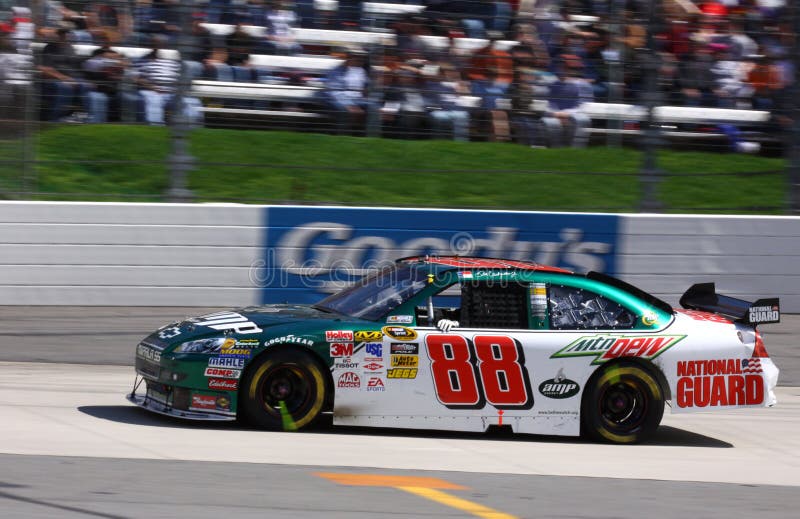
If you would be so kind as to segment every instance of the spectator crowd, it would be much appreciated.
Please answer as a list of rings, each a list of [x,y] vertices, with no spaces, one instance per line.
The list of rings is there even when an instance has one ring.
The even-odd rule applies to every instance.
[[[0,24],[0,105],[5,112],[14,107],[18,89],[33,79],[43,121],[100,122],[121,121],[163,125],[176,112],[199,124],[203,117],[201,100],[179,93],[182,66],[187,78],[229,82],[319,86],[316,108],[285,101],[231,100],[223,104],[241,109],[279,106],[287,110],[317,110],[327,114],[338,133],[359,134],[377,126],[383,135],[405,138],[429,136],[459,140],[513,141],[530,146],[586,146],[592,121],[584,108],[591,102],[643,104],[648,70],[654,70],[660,103],[680,106],[769,110],[782,125],[794,100],[788,93],[795,79],[793,51],[798,48],[792,28],[792,6],[781,0],[719,0],[703,3],[681,0],[386,1],[398,7],[391,13],[373,13],[353,1],[213,0],[188,4],[175,0],[82,1],[16,0]],[[297,39],[298,28],[338,31],[369,31],[394,36],[391,45],[326,45]],[[314,56],[339,58],[341,64],[327,71],[272,69],[268,59],[254,63],[253,56]],[[123,53],[119,47],[131,47],[142,52]]]

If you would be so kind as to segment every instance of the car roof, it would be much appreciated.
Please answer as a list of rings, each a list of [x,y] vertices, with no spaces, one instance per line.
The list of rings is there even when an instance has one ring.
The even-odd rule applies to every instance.
[[[412,256],[403,258],[397,260],[397,263],[426,265],[470,269],[488,269],[538,271],[572,274],[574,272],[557,267],[542,265],[535,262],[523,260],[513,260],[497,258],[458,256]]]

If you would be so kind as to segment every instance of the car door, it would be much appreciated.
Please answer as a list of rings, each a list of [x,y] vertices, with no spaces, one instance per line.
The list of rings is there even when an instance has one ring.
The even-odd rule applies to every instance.
[[[483,280],[460,280],[438,296],[450,301],[434,305],[434,323],[443,317],[458,321],[460,325],[445,332],[433,326],[421,315],[426,309],[422,306],[413,318],[391,316],[387,321],[410,320],[424,325],[387,324],[383,327],[382,356],[363,356],[358,362],[381,366],[386,370],[369,377],[360,393],[349,392],[341,398],[337,393],[335,423],[474,431],[482,431],[491,425],[509,425],[516,431],[551,434],[578,434],[581,389],[594,369],[591,356],[558,354],[571,344],[632,326],[633,313],[617,303],[591,291],[564,283],[538,282],[532,277],[517,280],[495,279],[484,276]]]

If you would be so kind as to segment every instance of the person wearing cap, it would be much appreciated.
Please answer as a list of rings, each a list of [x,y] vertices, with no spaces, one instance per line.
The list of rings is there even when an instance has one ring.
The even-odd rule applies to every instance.
[[[583,76],[583,63],[579,57],[572,55],[563,55],[562,59],[561,70],[559,81],[551,85],[548,100],[548,108],[542,120],[547,130],[548,138],[551,147],[569,146],[578,147],[585,147],[588,143],[589,134],[588,129],[591,123],[591,119],[583,110],[583,104],[594,101],[594,95],[592,86]]]

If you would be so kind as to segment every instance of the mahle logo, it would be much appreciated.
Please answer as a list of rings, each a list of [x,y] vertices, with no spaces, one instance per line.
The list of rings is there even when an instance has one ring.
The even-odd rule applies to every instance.
[[[684,338],[686,335],[650,335],[646,336],[628,335],[615,335],[601,334],[581,337],[552,355],[551,358],[557,358],[583,356],[593,356],[597,357],[592,361],[593,365],[601,364],[614,359],[624,357],[634,357],[648,359],[655,358]]]
[[[563,369],[560,369],[557,375],[553,378],[542,382],[539,387],[539,392],[546,397],[556,399],[565,399],[574,396],[580,392],[580,387],[577,382],[571,380],[565,377],[563,373]]]

